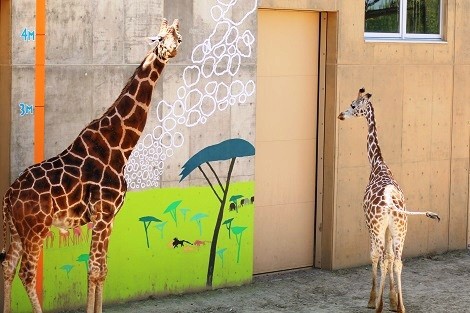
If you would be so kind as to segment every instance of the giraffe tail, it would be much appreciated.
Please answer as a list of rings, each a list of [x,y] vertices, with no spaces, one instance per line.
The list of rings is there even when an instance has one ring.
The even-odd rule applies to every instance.
[[[428,211],[424,212],[405,211],[404,211],[407,215],[424,215],[429,218],[436,220],[439,222],[440,222],[440,218],[438,214],[433,212]]]

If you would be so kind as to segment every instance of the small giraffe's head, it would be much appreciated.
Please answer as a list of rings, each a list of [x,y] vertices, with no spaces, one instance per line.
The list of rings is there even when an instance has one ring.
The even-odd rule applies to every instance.
[[[177,50],[182,41],[182,37],[179,31],[179,22],[176,18],[171,25],[168,25],[168,21],[165,19],[163,19],[158,35],[154,37],[150,37],[151,43],[155,45],[155,47],[148,54],[144,63],[144,68],[153,62],[157,58],[162,61],[166,61],[171,58],[175,57],[177,53]]]
[[[353,100],[349,108],[346,110],[340,113],[341,114],[337,117],[341,120],[352,117],[356,117],[365,116],[370,102],[370,99],[372,95],[368,93],[365,94],[365,89],[361,88],[359,91],[357,99]]]

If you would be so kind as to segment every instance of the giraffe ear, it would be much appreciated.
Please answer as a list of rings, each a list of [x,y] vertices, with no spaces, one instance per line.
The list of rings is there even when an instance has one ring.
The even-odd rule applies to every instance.
[[[168,22],[166,18],[163,18],[161,25],[160,32],[165,31],[166,31],[166,30],[168,27]]]
[[[155,53],[151,52],[146,58],[144,62],[142,67],[144,70],[151,64],[155,61],[156,57]]]
[[[178,33],[179,29],[179,20],[177,19],[175,19],[172,24],[173,27]]]

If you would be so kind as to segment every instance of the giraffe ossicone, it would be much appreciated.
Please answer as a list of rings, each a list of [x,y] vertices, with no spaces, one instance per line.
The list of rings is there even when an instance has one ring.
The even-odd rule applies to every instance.
[[[64,239],[68,240],[69,229],[92,223],[88,273],[87,313],[102,313],[102,291],[107,272],[107,249],[114,218],[122,206],[127,189],[127,185],[124,175],[125,166],[144,129],[154,87],[168,60],[176,56],[181,41],[178,19],[169,25],[165,18],[161,24],[157,42],[147,54],[127,83],[116,100],[101,117],[94,120],[84,128],[70,146],[58,155],[27,168],[13,183],[7,191],[3,199],[3,236],[6,241],[8,230],[10,234],[10,242],[7,250],[3,248],[0,258],[3,266],[4,284],[4,312],[11,312],[11,288],[17,265],[21,261],[19,268],[19,276],[25,288],[35,313],[42,312],[35,286],[37,265],[44,241],[50,232],[49,228],[53,225],[65,230],[66,235]]]
[[[357,97],[346,110],[340,113],[338,117],[341,121],[353,117],[365,117],[368,124],[367,149],[371,170],[369,181],[365,191],[363,205],[370,241],[370,252],[372,263],[372,286],[368,304],[368,308],[374,308],[377,313],[383,311],[383,294],[386,278],[388,273],[390,282],[390,310],[405,313],[401,282],[402,262],[401,258],[407,229],[407,215],[422,215],[440,221],[439,215],[432,212],[415,212],[406,210],[405,198],[401,189],[383,159],[378,142],[374,111],[371,101],[372,94],[365,93],[365,88],[360,88]],[[377,295],[377,277],[378,263],[381,271],[380,282]]]

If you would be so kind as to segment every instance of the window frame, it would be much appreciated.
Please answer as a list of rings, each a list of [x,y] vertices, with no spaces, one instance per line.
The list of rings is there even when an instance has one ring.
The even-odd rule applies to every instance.
[[[381,41],[424,41],[444,41],[443,34],[444,13],[444,9],[443,9],[445,1],[443,0],[439,0],[439,34],[425,34],[407,33],[406,30],[407,23],[406,22],[407,14],[407,10],[408,0],[400,0],[399,25],[399,32],[395,33],[371,32],[364,32],[364,37],[366,40]],[[365,24],[365,17],[364,22]]]

